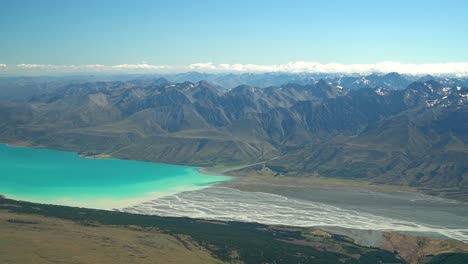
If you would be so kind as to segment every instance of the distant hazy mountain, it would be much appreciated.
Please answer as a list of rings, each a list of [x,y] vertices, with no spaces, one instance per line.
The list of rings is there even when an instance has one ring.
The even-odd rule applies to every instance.
[[[437,77],[429,75],[423,76],[417,76],[403,75],[396,73],[363,75],[351,74],[352,75],[316,73],[220,73],[217,74],[194,72],[185,72],[187,73],[167,74],[136,74],[104,75],[80,75],[25,77],[8,77],[0,78],[0,91],[9,90],[5,93],[0,93],[0,100],[4,100],[6,95],[12,97],[14,89],[21,92],[34,91],[35,88],[44,87],[52,88],[69,83],[97,82],[102,81],[108,82],[115,81],[135,81],[144,84],[153,80],[162,79],[174,83],[207,81],[213,84],[218,85],[226,89],[234,88],[240,85],[248,85],[257,87],[280,86],[290,83],[305,85],[315,83],[322,79],[332,83],[337,86],[345,87],[350,90],[365,88],[373,88],[378,87],[392,89],[404,89],[412,82],[434,80],[446,85],[451,85],[468,86],[468,78],[455,78]]]
[[[376,182],[442,188],[468,188],[468,90],[465,79],[444,79],[425,76],[419,79],[400,75],[396,73],[353,77],[327,76],[316,81],[312,76],[302,75],[261,74],[257,75],[210,75],[195,73],[186,74],[152,78],[145,77],[122,80],[85,82],[81,80],[39,80],[9,79],[0,81],[0,140],[5,141],[27,140],[39,145],[90,153],[109,153],[115,157],[204,166],[250,163],[277,158],[256,169],[268,170],[271,174],[299,176],[318,174],[323,176],[361,178]],[[218,78],[224,83],[284,83],[263,88],[247,85],[225,88],[207,81],[173,81],[201,77],[212,80]],[[292,82],[292,76],[298,79],[298,83]]]

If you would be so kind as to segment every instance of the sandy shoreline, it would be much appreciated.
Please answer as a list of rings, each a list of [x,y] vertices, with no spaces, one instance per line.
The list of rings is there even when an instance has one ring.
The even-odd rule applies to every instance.
[[[113,159],[113,157],[111,155],[107,154],[95,154],[91,155],[83,154],[79,154],[80,158],[93,159]]]
[[[35,147],[31,142],[27,141],[14,141],[16,142],[4,143],[4,144],[8,145],[6,146],[15,147]]]

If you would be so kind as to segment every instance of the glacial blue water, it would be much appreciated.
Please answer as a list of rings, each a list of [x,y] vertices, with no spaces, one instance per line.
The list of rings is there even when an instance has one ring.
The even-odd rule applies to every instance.
[[[200,173],[196,167],[182,166],[136,161],[112,159],[92,159],[80,157],[77,153],[45,149],[22,147],[16,147],[0,144],[0,193],[10,198],[45,203],[107,209],[120,208],[136,204],[169,194],[173,194],[178,192],[197,189],[231,179],[226,176],[214,176]]]

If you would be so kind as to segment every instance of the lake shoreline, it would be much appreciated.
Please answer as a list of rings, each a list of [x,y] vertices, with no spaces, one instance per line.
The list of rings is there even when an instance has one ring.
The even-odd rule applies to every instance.
[[[80,158],[89,159],[122,160],[134,161],[185,167],[187,166],[196,168],[199,173],[212,176],[228,176],[232,178],[229,182],[229,187],[236,188],[247,191],[253,184],[257,189],[261,185],[265,186],[264,192],[268,192],[268,186],[280,184],[301,184],[317,186],[321,186],[325,188],[355,188],[380,192],[404,192],[417,193],[466,203],[468,198],[448,197],[440,195],[436,192],[431,192],[431,189],[422,189],[405,186],[379,184],[375,184],[365,181],[361,181],[353,179],[348,179],[318,176],[304,177],[277,176],[265,175],[254,175],[247,173],[239,173],[235,171],[245,168],[265,163],[268,161],[256,162],[258,163],[239,165],[222,167],[196,166],[184,164],[172,163],[163,163],[152,161],[115,157],[111,154],[101,153],[92,153],[92,155],[86,152],[75,150],[71,150],[55,147],[50,147],[38,144],[25,140],[4,140],[1,144],[13,147],[26,147],[38,149],[48,149],[76,153]],[[225,182],[219,184],[227,184]]]
[[[0,144],[4,144],[11,147],[23,147],[40,148],[38,147],[33,145],[32,142],[26,141],[15,141],[13,142],[8,143],[4,142],[0,142]]]
[[[411,187],[407,186],[382,184],[377,184],[358,180],[318,176],[306,177],[274,176],[265,176],[251,175],[247,173],[233,173],[234,171],[253,166],[266,163],[268,160],[250,164],[238,165],[222,167],[198,166],[189,164],[160,162],[148,160],[142,160],[123,157],[114,156],[110,153],[95,153],[88,155],[86,151],[81,151],[74,149],[66,149],[58,147],[53,147],[41,145],[27,140],[3,140],[0,144],[4,144],[13,147],[26,147],[42,149],[48,149],[69,152],[74,152],[82,158],[89,159],[109,159],[126,160],[178,166],[184,166],[195,167],[200,173],[212,176],[227,176],[232,177],[232,180],[241,181],[243,186],[248,185],[250,178],[257,182],[260,178],[267,183],[276,182],[281,178],[283,182],[286,180],[304,184],[328,187],[351,188],[355,187],[373,191],[390,191],[418,193],[462,202],[468,202],[468,197],[455,197],[440,195],[437,190]]]

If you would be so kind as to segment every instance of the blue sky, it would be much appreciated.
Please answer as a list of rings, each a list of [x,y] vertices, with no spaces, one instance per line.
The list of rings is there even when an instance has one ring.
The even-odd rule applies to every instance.
[[[54,65],[96,65],[139,64],[181,66],[197,63],[230,64],[257,64],[261,65],[284,64],[297,61],[350,64],[370,64],[385,61],[420,64],[427,63],[468,62],[468,1],[447,0],[443,1],[413,1],[409,0],[377,1],[364,0],[322,1],[273,1],[238,0],[234,1],[210,0],[188,1],[182,0],[154,1],[98,1],[0,0],[0,31],[2,37],[0,43],[0,63],[7,66],[21,64]]]

